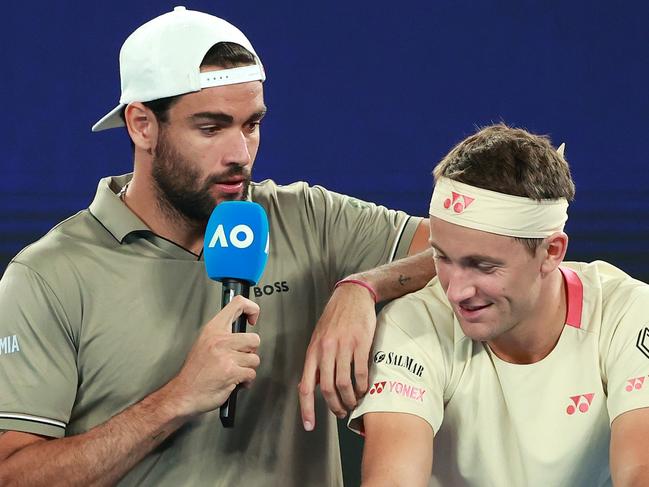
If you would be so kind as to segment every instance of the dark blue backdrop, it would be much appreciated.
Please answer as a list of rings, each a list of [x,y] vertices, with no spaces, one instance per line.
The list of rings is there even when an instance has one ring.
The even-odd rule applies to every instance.
[[[557,144],[564,140],[578,188],[567,229],[572,237],[569,258],[587,260],[603,258],[649,281],[649,176],[645,167],[649,159],[649,3],[645,1],[520,1],[404,0],[397,2],[357,0],[320,2],[278,0],[258,2],[196,0],[186,6],[221,15],[245,30],[267,67],[266,98],[270,111],[263,128],[262,145],[255,171],[256,179],[272,177],[281,183],[301,179],[417,214],[426,214],[431,188],[430,170],[455,142],[474,131],[475,126],[501,120],[550,135]],[[89,204],[100,176],[130,171],[130,147],[122,129],[92,135],[89,127],[119,100],[118,51],[125,37],[141,23],[174,7],[174,3],[117,0],[94,3],[70,1],[57,2],[4,2],[0,34],[3,106],[0,193],[0,272],[19,249],[47,231],[54,223]],[[358,466],[349,460],[348,479],[353,479]],[[345,461],[349,459],[349,438],[343,442]]]
[[[501,120],[551,135],[555,142],[567,141],[567,156],[572,166],[578,190],[568,227],[572,240],[569,257],[582,259],[605,258],[640,277],[649,279],[649,255],[645,242],[649,234],[648,146],[645,141],[649,126],[649,3],[643,1],[611,2],[508,1],[474,2],[452,0],[383,2],[371,1],[304,2],[279,0],[271,2],[193,1],[187,7],[217,13],[243,28],[259,52],[267,69],[266,97],[270,112],[263,127],[262,146],[255,170],[256,179],[271,177],[281,182],[302,179],[418,214],[425,214],[431,186],[430,171],[436,161],[456,142],[482,124]],[[124,38],[143,21],[173,8],[173,2],[115,2],[14,2],[4,6],[1,36],[4,98],[2,177],[0,181],[0,272],[13,254],[60,219],[89,204],[100,176],[128,171],[131,166],[130,148],[122,129],[92,135],[90,125],[116,104],[119,96],[117,53]]]

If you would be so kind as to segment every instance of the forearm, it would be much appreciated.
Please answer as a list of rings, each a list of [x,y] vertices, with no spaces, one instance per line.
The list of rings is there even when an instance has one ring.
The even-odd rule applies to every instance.
[[[40,441],[16,452],[0,464],[0,485],[5,486],[61,486],[113,485],[149,453],[188,419],[173,397],[171,388],[165,386],[106,422],[83,434],[70,437],[46,441]]]
[[[378,302],[396,298],[423,288],[436,274],[433,257],[432,249],[413,255],[373,269],[349,276],[350,279],[357,279],[366,282],[372,286],[376,292]]]

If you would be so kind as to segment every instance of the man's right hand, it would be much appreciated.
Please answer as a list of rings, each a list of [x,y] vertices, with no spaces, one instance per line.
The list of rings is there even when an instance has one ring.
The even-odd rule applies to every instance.
[[[259,361],[256,351],[259,345],[259,335],[251,333],[232,334],[231,330],[232,322],[243,313],[251,324],[256,323],[260,308],[250,300],[238,296],[205,325],[177,376],[164,386],[107,421],[82,434],[58,439],[49,439],[28,433],[10,431],[0,435],[0,485],[21,485],[40,486],[63,485],[69,486],[114,485],[133,467],[192,416],[215,409],[223,404],[237,384],[247,384],[254,380]]]
[[[188,355],[180,372],[165,388],[173,388],[175,397],[181,400],[182,414],[189,416],[213,410],[224,403],[238,384],[247,385],[255,379],[260,360],[256,352],[260,343],[259,335],[255,333],[231,333],[232,322],[242,314],[246,315],[249,323],[254,325],[258,319],[259,309],[257,304],[241,296],[237,296],[211,320],[204,327]]]

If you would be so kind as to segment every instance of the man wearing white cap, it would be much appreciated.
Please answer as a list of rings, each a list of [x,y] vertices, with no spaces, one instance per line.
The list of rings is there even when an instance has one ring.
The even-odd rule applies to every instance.
[[[363,479],[366,486],[594,486],[649,486],[649,287],[605,262],[581,263],[563,262],[569,240],[563,229],[575,188],[566,161],[545,138],[501,125],[488,127],[458,144],[434,169],[435,185],[430,207],[430,239],[438,274],[424,289],[391,303],[380,316],[374,346],[370,390],[351,417],[350,427],[364,434]]]
[[[391,260],[425,246],[427,230],[423,220],[301,183],[281,187],[270,181],[250,183],[250,174],[259,144],[259,125],[266,111],[263,96],[264,67],[249,41],[235,26],[213,16],[180,7],[139,27],[124,43],[120,55],[122,93],[120,103],[93,127],[94,132],[125,125],[134,147],[134,174],[102,179],[91,207],[65,221],[12,259],[0,284],[0,485],[125,485],[186,486],[231,485],[342,485],[335,418],[313,394],[318,379],[331,409],[341,417],[367,388],[367,359],[374,331],[374,303],[422,287],[435,271],[432,260],[420,256],[390,264]],[[220,201],[247,198],[262,204],[269,216],[271,239],[269,261],[262,280],[252,291],[253,302],[240,297],[219,313],[221,285],[207,279],[202,260],[203,232],[212,210]],[[234,429],[222,429],[217,410],[237,384],[253,382],[251,388],[240,395]],[[230,334],[231,322],[243,312],[256,323],[259,307],[264,311],[256,333]],[[301,421],[297,387],[310,336],[323,309],[326,313],[315,329],[300,385]],[[359,272],[384,264],[375,271]]]

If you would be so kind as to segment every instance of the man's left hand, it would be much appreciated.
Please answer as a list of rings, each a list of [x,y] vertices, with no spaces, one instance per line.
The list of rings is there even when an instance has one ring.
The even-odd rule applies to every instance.
[[[376,326],[375,304],[372,296],[368,290],[358,284],[346,283],[335,289],[313,333],[307,351],[303,373],[299,387],[299,396],[302,419],[305,430],[310,431],[315,427],[315,387],[319,383],[323,396],[332,412],[339,418],[344,418],[368,389],[368,359]]]

